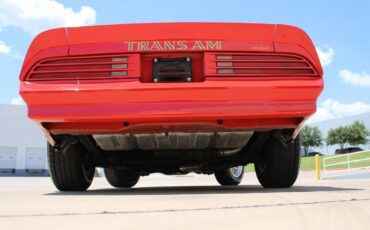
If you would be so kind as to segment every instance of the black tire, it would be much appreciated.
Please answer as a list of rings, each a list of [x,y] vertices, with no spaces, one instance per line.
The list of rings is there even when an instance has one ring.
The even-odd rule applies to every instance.
[[[95,167],[88,158],[85,150],[82,145],[77,142],[69,145],[64,149],[57,150],[48,143],[48,159],[50,172],[52,180],[57,189],[61,191],[84,191],[91,185],[94,175],[95,171]]]
[[[298,176],[300,163],[300,145],[299,136],[293,141],[288,141],[290,137],[282,132],[277,132],[272,135],[266,142],[262,150],[263,159],[255,163],[255,168],[257,177],[261,185],[266,188],[287,188],[292,186],[295,182]]]
[[[120,188],[130,188],[137,184],[139,180],[140,176],[136,173],[133,171],[129,169],[121,169],[105,168],[104,170],[105,176],[107,180],[113,187]]]
[[[237,173],[233,173],[233,168],[223,169],[216,172],[215,173],[216,180],[217,180],[219,184],[223,186],[227,186],[238,185],[242,181],[244,174],[244,168],[243,166],[239,166],[240,168],[238,169],[242,171],[239,172],[239,170]]]

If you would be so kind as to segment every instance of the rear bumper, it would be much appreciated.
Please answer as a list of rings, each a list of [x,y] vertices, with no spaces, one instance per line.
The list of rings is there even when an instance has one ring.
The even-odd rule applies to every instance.
[[[30,118],[43,124],[45,128],[54,133],[77,133],[81,134],[104,133],[129,133],[175,131],[204,131],[239,130],[253,130],[279,128],[296,128],[304,120],[316,111],[316,101],[323,87],[323,82],[321,78],[313,79],[273,79],[265,78],[261,80],[253,80],[249,79],[207,80],[203,82],[183,83],[142,83],[137,80],[122,82],[70,84],[27,82],[21,82],[20,92],[28,106]]]

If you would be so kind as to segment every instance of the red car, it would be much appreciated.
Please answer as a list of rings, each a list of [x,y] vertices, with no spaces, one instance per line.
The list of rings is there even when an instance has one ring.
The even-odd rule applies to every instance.
[[[290,187],[295,183],[299,169],[299,143],[298,134],[303,122],[315,112],[317,99],[323,88],[323,71],[313,44],[305,32],[295,27],[286,25],[231,23],[150,23],[146,24],[125,24],[53,29],[42,33],[36,37],[30,46],[20,74],[20,93],[27,105],[29,117],[41,126],[49,142],[48,156],[51,176],[56,187],[62,191],[85,190],[90,186],[94,175],[95,167],[103,167],[108,181],[114,186],[127,188],[135,185],[140,177],[157,172],[172,175],[192,172],[208,174],[214,174],[221,185],[238,185],[243,177],[243,166],[254,162],[259,181],[265,187]]]

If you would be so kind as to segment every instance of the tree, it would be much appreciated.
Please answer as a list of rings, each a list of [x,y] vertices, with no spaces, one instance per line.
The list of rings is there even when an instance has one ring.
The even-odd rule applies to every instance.
[[[362,122],[358,121],[357,121],[347,126],[341,126],[337,128],[329,130],[328,135],[326,139],[326,144],[330,145],[338,144],[342,152],[343,150],[347,144],[353,145],[356,146],[362,144],[366,144],[368,141],[367,137],[370,135],[370,133]]]
[[[303,127],[300,133],[301,137],[301,144],[304,148],[304,152],[306,157],[308,154],[308,148],[311,147],[317,147],[322,145],[322,140],[323,142],[322,135],[322,134],[318,127],[314,127],[307,126]]]
[[[342,152],[343,150],[346,145],[348,141],[348,136],[349,130],[348,126],[341,126],[334,129],[330,129],[326,140],[327,145],[333,145],[337,144],[341,147],[340,148]]]
[[[368,141],[367,137],[370,135],[370,133],[365,126],[363,122],[357,121],[353,123],[349,128],[348,142],[350,145],[357,146],[361,144],[366,144]]]

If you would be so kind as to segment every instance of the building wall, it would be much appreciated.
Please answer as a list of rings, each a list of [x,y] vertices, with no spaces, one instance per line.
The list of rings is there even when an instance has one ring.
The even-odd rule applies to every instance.
[[[27,110],[26,106],[16,105],[0,105],[0,153],[3,157],[8,152],[16,151],[16,166],[14,174],[21,175],[43,173],[47,173],[46,150],[46,140],[40,128],[34,123],[27,118]],[[2,168],[0,168],[3,174],[9,170]],[[40,164],[42,160],[43,164]]]

